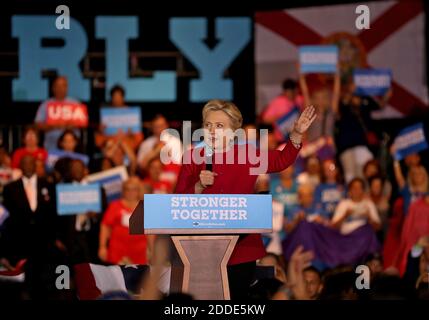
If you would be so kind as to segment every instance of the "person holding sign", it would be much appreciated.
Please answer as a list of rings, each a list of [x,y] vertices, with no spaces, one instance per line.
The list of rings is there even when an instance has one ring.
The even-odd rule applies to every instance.
[[[284,133],[282,129],[285,126],[281,123],[286,123],[287,119],[288,115],[292,118],[294,117],[294,113],[298,114],[302,108],[303,104],[303,99],[302,95],[299,95],[297,91],[297,84],[295,80],[291,79],[285,79],[282,84],[282,93],[276,97],[272,100],[261,114],[262,120],[264,123],[273,125],[275,128],[275,137],[278,143],[284,140]],[[284,129],[288,130],[292,129],[292,126]],[[286,121],[280,121],[284,118]],[[293,120],[292,123],[293,126]]]
[[[125,101],[125,90],[121,85],[116,85],[111,88],[110,93],[111,101],[110,106],[102,109],[119,110],[130,110]],[[144,137],[142,132],[135,130],[135,132],[129,128],[125,133],[122,129],[118,129],[118,134],[125,135],[125,141],[134,152],[142,141]],[[97,147],[102,148],[106,143],[109,139],[113,139],[118,138],[117,134],[113,135],[106,132],[106,128],[105,124],[101,123],[100,127],[95,133],[95,143]],[[101,115],[101,122],[103,119]],[[139,122],[139,127],[141,124]]]
[[[425,193],[429,192],[429,178],[428,173],[424,166],[420,165],[410,167],[408,174],[406,179],[402,172],[401,166],[399,161],[395,160],[393,165],[395,178],[398,185],[400,194],[402,197],[404,202],[403,209],[404,214],[407,215],[409,207],[413,202],[421,198]]]
[[[334,141],[334,136],[335,114],[338,108],[341,86],[339,65],[338,65],[335,73],[333,76],[333,86],[332,91],[326,86],[319,86],[310,92],[307,82],[306,73],[301,71],[301,65],[298,63],[299,83],[304,99],[304,105],[313,104],[317,109],[319,116],[308,132],[306,137],[309,142],[313,142],[321,138],[325,139],[325,143],[332,148]]]
[[[175,192],[179,194],[250,194],[254,192],[254,186],[260,172],[253,171],[257,165],[251,163],[248,156],[244,164],[240,164],[235,160],[229,164],[221,160],[225,157],[234,155],[233,159],[238,159],[238,154],[247,148],[257,148],[253,145],[244,145],[234,144],[234,139],[231,133],[241,128],[243,119],[240,110],[231,102],[219,100],[211,100],[204,107],[202,113],[204,131],[207,148],[198,148],[185,153]],[[257,259],[261,258],[265,255],[265,251],[262,240],[261,235],[255,234],[253,235],[243,235],[239,240],[231,256],[228,265],[229,282],[232,299],[245,298],[254,274]],[[316,118],[315,108],[311,106],[305,109],[295,123],[294,128],[286,145],[282,151],[278,150],[269,151],[265,148],[256,150],[261,156],[259,160],[268,162],[264,171],[267,173],[283,171],[295,161],[301,147],[302,137]],[[198,163],[198,157],[206,157],[209,155],[210,161],[205,160],[210,164]]]
[[[105,194],[101,188],[101,194],[99,204],[102,210],[86,210],[83,212],[76,210],[77,212],[60,213],[65,209],[61,209],[60,205],[64,205],[61,201],[57,201],[57,211],[60,215],[57,220],[57,230],[61,241],[64,245],[64,252],[66,253],[70,263],[97,262],[98,238],[99,229],[101,218],[101,212],[105,206]],[[62,183],[69,184],[77,188],[89,185],[83,181],[88,171],[85,165],[81,160],[75,159],[71,159],[68,163]],[[83,203],[82,199],[73,195],[73,200],[71,205],[74,209],[78,206],[80,202]],[[60,191],[58,188],[61,185],[57,184],[57,196]]]
[[[344,173],[345,182],[349,183],[353,178],[358,177],[363,178],[363,168],[366,163],[375,157],[369,148],[373,147],[377,148],[379,143],[379,139],[375,133],[375,126],[371,114],[374,111],[383,108],[387,104],[379,102],[371,97],[361,97],[354,94],[355,88],[354,83],[349,83],[343,91],[338,109],[336,113],[336,128],[335,143],[336,147]]]
[[[74,128],[79,127],[86,127],[88,124],[88,113],[86,105],[84,105],[68,96],[68,84],[66,76],[59,76],[52,82],[52,89],[53,97],[43,102],[39,107],[36,114],[35,122],[40,130],[45,131],[45,138],[44,145],[47,150],[53,149],[56,147],[58,139],[64,130],[68,128],[73,128],[77,136],[80,136],[80,131]]]

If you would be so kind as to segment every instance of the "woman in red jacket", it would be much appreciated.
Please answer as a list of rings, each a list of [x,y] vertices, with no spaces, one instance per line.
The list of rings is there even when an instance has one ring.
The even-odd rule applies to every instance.
[[[241,128],[243,119],[240,111],[233,103],[219,100],[211,100],[204,107],[202,113],[205,142],[208,148],[195,149],[185,153],[175,192],[179,194],[249,194],[254,193],[254,186],[259,173],[281,172],[294,162],[301,147],[302,136],[316,118],[314,106],[307,107],[296,121],[288,142],[283,150],[250,150],[256,146],[249,144],[234,144],[234,136],[230,134]],[[265,251],[260,234],[241,235],[228,264],[228,275],[231,295],[232,299],[246,298],[254,273],[257,259],[261,258],[265,255]],[[207,149],[213,151],[211,171],[206,169],[206,164],[199,161],[206,156]],[[257,172],[256,168],[263,166],[264,159],[266,164],[262,172]],[[246,152],[246,160],[242,161],[242,152]],[[257,154],[255,159],[249,159],[250,154]],[[261,163],[254,163],[256,158]],[[232,164],[230,159],[234,160]]]

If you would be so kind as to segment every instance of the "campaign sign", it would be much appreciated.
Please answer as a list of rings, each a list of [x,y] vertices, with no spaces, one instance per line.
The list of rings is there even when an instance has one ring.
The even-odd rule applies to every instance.
[[[355,86],[355,94],[362,96],[382,96],[390,89],[391,85],[391,78],[392,78],[390,69],[355,69],[353,75],[354,82]]]
[[[87,166],[89,163],[89,158],[87,155],[78,153],[65,151],[61,150],[53,150],[49,151],[48,156],[46,163],[46,167],[48,171],[50,171],[54,168],[55,164],[59,159],[64,158],[68,158],[80,160]]]
[[[205,233],[206,229],[217,230],[223,233],[253,233],[272,232],[272,195],[222,194],[223,195],[206,194],[146,194],[144,197],[144,228],[147,233],[171,234],[178,233]]]
[[[74,102],[53,101],[49,101],[47,104],[47,114],[46,123],[49,125],[69,125],[79,127],[88,127],[88,114],[86,105]]]
[[[89,184],[83,184],[69,183],[67,184],[56,184],[57,209],[58,215],[69,215],[88,212],[94,212],[101,213],[101,192],[99,183]]]
[[[338,47],[334,45],[310,45],[306,46],[299,46],[299,57],[301,73],[335,73],[337,69],[338,53]]]
[[[299,114],[299,110],[297,106],[295,106],[292,110],[280,118],[276,121],[276,126],[283,135],[286,138],[291,130],[292,130],[295,122],[298,118],[300,113]]]
[[[122,185],[124,181],[128,179],[128,174],[125,166],[120,166],[115,168],[92,174],[85,177],[84,181],[91,183],[99,183],[104,190],[106,194],[106,199],[107,203],[109,203],[120,198],[122,191]]]
[[[423,123],[419,123],[414,125],[407,127],[399,132],[397,136],[394,141],[395,154],[394,155],[395,159],[399,161],[406,157],[407,155],[419,152],[429,147],[425,136],[424,131]]]
[[[119,108],[107,107],[103,107],[100,111],[100,117],[102,125],[105,127],[104,131],[106,135],[115,135],[120,129],[126,134],[130,129],[132,133],[141,133],[141,122],[142,124],[141,109],[138,107],[125,107]]]

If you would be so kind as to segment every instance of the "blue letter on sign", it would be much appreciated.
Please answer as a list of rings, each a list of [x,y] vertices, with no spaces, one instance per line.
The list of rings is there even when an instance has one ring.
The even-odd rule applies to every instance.
[[[230,100],[233,98],[233,85],[231,79],[223,79],[223,73],[225,70],[239,54],[250,40],[251,28],[251,23],[249,18],[216,18],[216,36],[220,43],[211,51],[203,42],[206,37],[207,31],[207,19],[203,18],[172,18],[170,21],[170,39],[195,66],[198,70],[200,75],[200,79],[191,81],[190,86],[190,100],[194,102],[199,102],[214,98]]]
[[[60,30],[56,28],[56,16],[12,16],[12,36],[19,38],[19,78],[13,80],[13,101],[39,101],[48,98],[48,83],[46,79],[42,79],[42,71],[47,70],[56,70],[59,74],[67,76],[69,81],[69,96],[83,100],[89,100],[90,96],[89,81],[83,79],[81,72],[79,68],[79,63],[86,53],[87,47],[87,39],[86,34],[80,23],[74,19],[70,17],[70,30]],[[54,47],[48,48],[41,47],[42,39],[62,39],[64,42],[64,46],[58,48]]]
[[[128,40],[133,39],[138,37],[138,17],[96,17],[96,37],[106,39],[106,61],[107,83],[107,89],[109,89],[116,84],[120,84],[125,87],[127,94],[127,100],[132,101],[174,101],[176,98],[176,75],[174,71],[160,71],[154,72],[153,79],[130,79],[128,76]],[[106,92],[106,98],[108,98],[108,90]]]

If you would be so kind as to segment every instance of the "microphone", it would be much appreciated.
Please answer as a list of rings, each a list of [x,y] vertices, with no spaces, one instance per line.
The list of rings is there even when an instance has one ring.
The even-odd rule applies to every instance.
[[[206,166],[206,170],[211,171],[213,171],[213,149],[211,147],[207,146],[206,146],[205,150]]]

